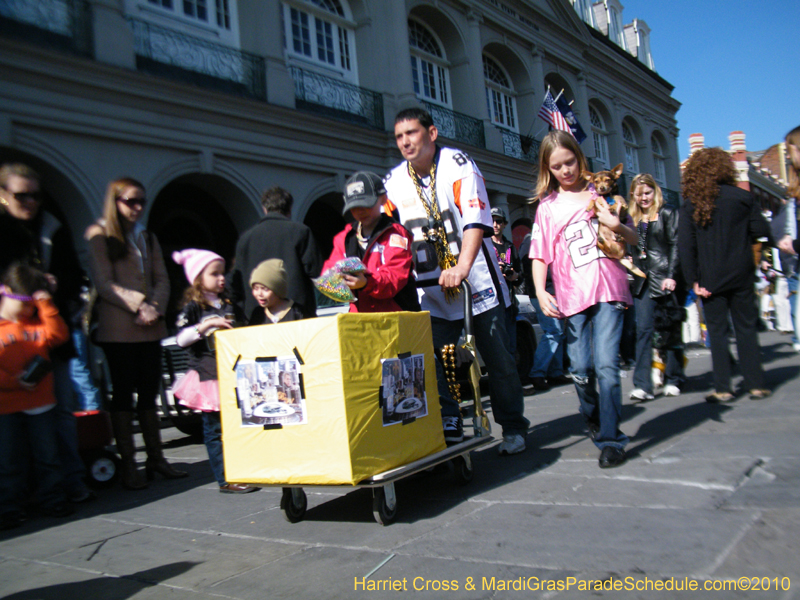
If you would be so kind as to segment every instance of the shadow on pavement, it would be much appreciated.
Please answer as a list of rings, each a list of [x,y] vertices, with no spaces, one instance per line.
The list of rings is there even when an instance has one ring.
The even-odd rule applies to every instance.
[[[180,575],[188,571],[199,563],[187,562],[176,562],[118,577],[104,577],[69,583],[57,584],[24,591],[5,596],[2,600],[59,600],[83,598],[89,599],[100,598],[107,600],[123,600],[134,597],[144,590],[155,587],[162,582]],[[165,589],[165,593],[170,593]]]

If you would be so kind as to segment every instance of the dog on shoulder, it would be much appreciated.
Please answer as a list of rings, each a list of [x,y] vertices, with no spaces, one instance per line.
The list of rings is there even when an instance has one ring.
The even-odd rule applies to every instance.
[[[584,179],[593,184],[598,196],[591,200],[586,209],[588,211],[595,211],[597,206],[605,206],[623,222],[626,220],[628,206],[624,198],[617,194],[617,181],[623,170],[623,164],[619,163],[613,170],[595,172],[582,171],[581,175]],[[646,277],[646,274],[636,267],[627,253],[626,242],[622,236],[613,232],[607,225],[599,224],[597,239],[597,247],[609,258],[617,260],[628,270],[635,275],[641,277]]]

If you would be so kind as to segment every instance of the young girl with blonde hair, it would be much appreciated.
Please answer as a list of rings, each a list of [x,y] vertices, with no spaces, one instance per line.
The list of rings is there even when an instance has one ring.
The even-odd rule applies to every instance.
[[[623,223],[603,205],[591,213],[586,210],[590,200],[598,196],[581,174],[587,169],[586,159],[572,134],[553,130],[544,139],[540,147],[539,176],[535,191],[539,204],[532,232],[530,256],[536,293],[543,313],[549,317],[565,319],[565,330],[573,377],[580,402],[580,411],[587,423],[591,437],[600,450],[599,467],[606,468],[618,466],[626,460],[624,448],[629,439],[619,430],[622,404],[618,354],[625,309],[631,302],[625,269],[617,261],[607,258],[597,247],[597,227],[602,224],[619,234],[630,244],[635,245],[638,239],[635,231],[629,224]],[[551,269],[556,297],[545,290],[548,265]]]

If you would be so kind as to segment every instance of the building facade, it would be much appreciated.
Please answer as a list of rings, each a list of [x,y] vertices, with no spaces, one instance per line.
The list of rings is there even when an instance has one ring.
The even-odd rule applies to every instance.
[[[676,113],[680,105],[671,95],[673,87],[654,71],[647,24],[639,19],[623,26],[622,7],[614,0],[242,0],[8,0],[0,4],[0,161],[23,160],[40,171],[52,207],[69,223],[80,247],[80,233],[99,215],[105,188],[109,180],[127,174],[145,183],[149,200],[146,221],[167,251],[188,246],[208,247],[231,259],[237,236],[260,218],[260,191],[279,184],[295,196],[294,218],[311,226],[324,253],[343,224],[341,190],[348,175],[363,168],[384,174],[401,159],[393,139],[393,118],[398,110],[419,104],[431,110],[444,142],[467,151],[482,169],[492,205],[504,208],[513,224],[533,215],[528,199],[535,181],[538,144],[547,128],[537,115],[547,88],[566,96],[588,136],[582,146],[596,169],[624,163],[626,177],[650,171],[677,203],[679,184]],[[180,288],[180,271],[170,266]]]

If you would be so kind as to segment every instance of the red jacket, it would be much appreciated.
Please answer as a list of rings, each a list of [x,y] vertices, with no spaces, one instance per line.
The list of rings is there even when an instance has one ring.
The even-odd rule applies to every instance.
[[[22,387],[17,378],[34,356],[49,358],[49,351],[67,340],[69,336],[67,325],[60,316],[53,302],[49,300],[34,301],[38,309],[38,318],[14,322],[0,319],[0,414],[10,414],[55,403],[53,374],[49,373],[32,391]]]
[[[418,299],[412,269],[412,236],[404,227],[384,215],[378,223],[370,238],[362,257],[353,227],[349,224],[334,239],[333,251],[323,267],[324,271],[334,266],[338,261],[350,256],[359,256],[367,268],[365,288],[352,291],[358,300],[350,304],[350,312],[392,312],[404,310],[419,310]]]

